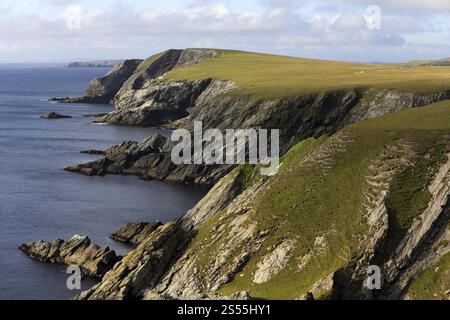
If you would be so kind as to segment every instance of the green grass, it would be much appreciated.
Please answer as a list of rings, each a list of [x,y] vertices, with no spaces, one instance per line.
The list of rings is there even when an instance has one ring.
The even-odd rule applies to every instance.
[[[387,255],[394,250],[413,223],[415,218],[419,216],[426,208],[431,198],[431,194],[426,186],[430,184],[433,178],[436,174],[441,164],[447,160],[448,142],[435,141],[436,137],[432,134],[428,137],[422,134],[422,140],[418,147],[418,153],[412,166],[407,168],[396,176],[391,185],[391,189],[386,203],[390,216],[390,230],[383,249]],[[389,256],[385,255],[382,259],[386,260]]]
[[[434,92],[450,89],[450,67],[422,67],[416,66],[406,67],[402,65],[375,65],[305,59],[281,56],[235,51],[221,51],[219,57],[191,66],[171,71],[165,78],[180,81],[205,79],[211,77],[224,80],[233,80],[240,88],[233,94],[244,95],[250,95],[256,98],[266,98],[289,97],[312,93],[345,89],[367,88],[384,89],[393,89],[405,92]]]
[[[396,218],[405,229],[427,204],[429,197],[420,195],[426,188],[434,169],[430,169],[429,174],[422,175],[425,166],[437,167],[444,159],[444,152],[448,152],[448,139],[444,149],[438,142],[450,134],[450,102],[442,102],[424,108],[403,110],[384,117],[358,123],[342,130],[354,140],[348,144],[345,152],[334,154],[333,167],[325,176],[319,166],[296,166],[300,161],[313,150],[329,141],[327,137],[306,140],[293,147],[284,157],[280,173],[269,181],[269,186],[258,198],[250,215],[250,222],[257,222],[258,231],[275,230],[266,239],[260,250],[251,257],[240,274],[221,288],[220,294],[228,295],[241,290],[250,291],[253,296],[272,299],[293,299],[301,297],[318,281],[345,265],[358,254],[359,247],[367,231],[362,213],[365,192],[369,189],[365,178],[370,172],[368,168],[371,162],[380,155],[386,145],[394,144],[398,141],[406,139],[413,141],[418,154],[431,153],[425,162],[421,157],[417,161],[417,171],[403,171],[393,185],[397,193],[391,197],[391,206],[397,208]],[[296,243],[294,255],[287,267],[266,284],[253,284],[252,277],[258,263],[267,252],[267,248],[272,247],[285,239],[294,239]],[[226,235],[230,227],[228,220],[221,220],[222,213],[219,213],[199,229],[199,233],[190,246],[191,251],[200,254],[199,274],[207,272],[211,257],[216,257],[225,239],[220,239],[213,244],[209,243],[216,233],[218,226],[223,225]],[[252,169],[245,167],[242,172],[242,186],[250,186],[253,179]],[[323,252],[315,252],[314,239],[323,235],[328,243]],[[309,253],[313,256],[303,269],[298,269],[298,259]],[[235,248],[236,255],[240,253],[241,248]]]
[[[450,291],[450,252],[441,258],[439,262],[423,271],[409,289],[408,296],[409,299],[426,300],[446,300],[450,299],[449,289]]]

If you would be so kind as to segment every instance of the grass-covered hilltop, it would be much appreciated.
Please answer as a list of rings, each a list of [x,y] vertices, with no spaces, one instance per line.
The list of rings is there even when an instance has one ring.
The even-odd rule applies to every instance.
[[[126,60],[104,77],[93,81],[85,97],[63,99],[64,102],[111,102],[117,110],[96,121],[125,125],[160,126],[192,129],[193,121],[202,121],[205,128],[231,129],[250,128],[279,129],[282,155],[280,172],[272,177],[261,176],[258,166],[242,165],[174,165],[170,159],[171,143],[167,138],[157,135],[140,142],[128,141],[108,149],[100,160],[66,169],[88,175],[123,174],[181,183],[207,185],[211,190],[195,207],[178,220],[144,231],[142,224],[128,225],[115,235],[114,239],[126,239],[138,246],[110,269],[98,284],[78,297],[82,299],[190,299],[223,298],[302,299],[307,296],[322,299],[450,299],[449,254],[450,242],[450,66],[417,63],[378,65],[304,59],[244,52],[207,49],[168,50],[145,60]],[[374,264],[382,269],[382,286],[380,290],[367,289],[367,268]]]
[[[387,65],[350,63],[346,62],[316,60],[245,52],[220,50],[216,58],[188,67],[176,69],[167,74],[165,78],[176,81],[190,81],[211,78],[234,81],[239,88],[234,94],[241,95],[251,95],[257,98],[283,98],[343,89],[389,89],[404,92],[435,92],[441,90],[448,90],[450,82],[448,67],[432,67],[425,65],[409,65],[391,64]]]

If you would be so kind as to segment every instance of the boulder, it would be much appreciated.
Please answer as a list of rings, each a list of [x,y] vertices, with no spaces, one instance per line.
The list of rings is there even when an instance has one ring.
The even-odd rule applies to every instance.
[[[43,119],[64,119],[73,118],[70,116],[66,115],[62,115],[55,112],[52,112],[45,114],[40,117]]]

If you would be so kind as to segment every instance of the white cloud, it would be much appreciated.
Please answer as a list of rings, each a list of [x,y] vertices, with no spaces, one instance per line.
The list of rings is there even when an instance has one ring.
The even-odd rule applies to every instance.
[[[450,53],[450,44],[429,42],[429,33],[434,32],[435,38],[449,36],[449,21],[442,17],[450,0],[432,1],[403,1],[404,11],[398,11],[396,1],[354,0],[333,1],[317,0],[294,1],[286,0],[258,0],[262,6],[239,8],[223,1],[200,0],[188,6],[171,8],[154,6],[134,7],[123,1],[115,1],[113,5],[93,7],[82,1],[64,0],[38,0],[54,7],[49,11],[26,13],[9,12],[0,16],[0,43],[16,43],[15,55],[7,54],[6,45],[0,55],[0,62],[9,59],[63,59],[144,57],[158,51],[173,47],[218,47],[310,56],[320,58],[362,60],[406,60],[412,58],[421,58],[426,54],[431,57],[439,57],[446,49]],[[367,4],[379,4],[383,11],[382,30],[368,30],[364,16]],[[420,8],[428,11],[425,18],[416,14]]]

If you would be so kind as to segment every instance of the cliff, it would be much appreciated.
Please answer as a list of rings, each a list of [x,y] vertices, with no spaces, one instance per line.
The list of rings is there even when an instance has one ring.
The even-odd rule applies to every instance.
[[[85,96],[76,98],[55,98],[54,101],[68,103],[102,103],[109,104],[120,89],[125,81],[136,71],[136,69],[143,60],[126,60],[119,64],[105,76],[91,81],[90,85],[86,92]]]
[[[447,226],[449,222],[448,207],[450,188],[449,172],[450,132],[450,106],[447,102],[418,109],[413,109],[349,126],[330,137],[306,140],[293,147],[283,158],[283,165],[279,174],[269,178],[259,177],[256,169],[237,168],[221,179],[198,205],[178,220],[159,228],[106,274],[101,283],[81,295],[79,299],[197,299],[235,297],[237,292],[247,291],[251,297],[285,299],[303,298],[309,293],[318,298],[351,299],[402,298],[421,271],[436,262],[449,250]],[[384,275],[382,291],[367,290],[365,279],[367,267],[374,264],[380,266]]]
[[[168,50],[141,62],[111,99],[117,110],[96,120],[114,124],[152,126],[192,129],[194,121],[202,121],[204,128],[231,129],[259,128],[280,129],[282,165],[279,173],[273,177],[260,177],[258,167],[225,165],[173,165],[170,155],[173,145],[167,138],[157,135],[138,142],[128,141],[104,151],[104,158],[91,163],[69,167],[67,170],[88,175],[122,174],[178,182],[210,185],[212,189],[198,205],[179,219],[145,233],[145,238],[135,242],[138,246],[113,267],[94,288],[77,297],[83,299],[183,299],[244,297],[299,299],[306,297],[345,299],[403,298],[424,270],[439,262],[449,250],[447,229],[448,221],[450,130],[450,107],[448,101],[450,94],[449,68],[409,67],[386,65],[366,65],[321,61],[207,49]],[[379,265],[383,274],[383,288],[379,291],[369,290],[365,281],[368,265]],[[124,234],[133,233],[141,224],[125,227]]]

